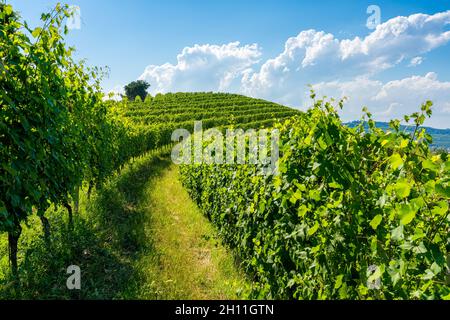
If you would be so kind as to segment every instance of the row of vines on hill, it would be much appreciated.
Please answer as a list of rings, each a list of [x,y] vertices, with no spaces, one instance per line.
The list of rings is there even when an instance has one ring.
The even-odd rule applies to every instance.
[[[172,133],[177,129],[183,128],[193,133],[194,121],[202,121],[203,129],[233,125],[243,128],[248,128],[264,126],[269,126],[276,121],[298,115],[299,111],[270,102],[233,94],[219,93],[202,93],[177,93],[159,94],[154,97],[147,96],[146,102],[130,102],[126,100],[112,104],[122,118],[127,124],[133,140],[135,154],[132,156],[137,156],[149,149],[155,148],[172,143]]]
[[[200,164],[180,166],[182,180],[193,198],[219,230],[224,240],[237,252],[256,279],[256,293],[265,298],[332,299],[402,298],[407,299],[449,298],[447,254],[450,246],[449,232],[450,228],[449,202],[450,198],[450,160],[447,153],[433,154],[428,146],[432,138],[419,128],[426,117],[431,115],[431,102],[425,103],[420,111],[404,119],[415,123],[416,129],[413,134],[400,130],[400,121],[392,121],[388,132],[376,128],[369,112],[365,113],[370,127],[365,130],[364,123],[353,129],[343,125],[331,101],[318,100],[308,112],[275,126],[280,132],[279,175],[260,175],[261,165]]]
[[[71,58],[72,50],[66,47],[63,41],[63,35],[67,30],[62,30],[63,19],[69,15],[66,7],[57,6],[51,13],[42,15],[44,27],[31,30],[26,23],[21,21],[10,5],[0,3],[0,74],[1,80],[0,101],[1,105],[0,114],[0,231],[8,232],[10,255],[13,273],[17,274],[17,244],[21,231],[21,223],[36,209],[48,233],[49,227],[44,214],[51,203],[67,205],[70,195],[81,182],[85,176],[98,177],[99,173],[90,169],[101,160],[103,150],[100,141],[91,138],[104,132],[100,124],[109,125],[105,118],[106,112],[99,103],[100,98],[96,90],[96,86],[88,83],[96,74],[97,70],[88,70],[81,64],[76,64]]]
[[[8,232],[10,258],[13,274],[17,276],[17,246],[21,231],[21,224],[34,211],[40,216],[46,236],[50,236],[50,225],[44,214],[51,204],[67,206],[71,220],[72,209],[68,202],[75,197],[84,180],[92,186],[99,185],[106,177],[119,168],[131,157],[143,153],[140,136],[143,132],[123,122],[113,104],[102,102],[103,97],[99,85],[102,69],[89,69],[81,62],[75,62],[72,57],[73,49],[66,46],[64,38],[68,31],[64,23],[70,12],[67,6],[57,5],[54,10],[41,16],[43,27],[31,29],[9,5],[0,2],[0,203],[0,232]]]

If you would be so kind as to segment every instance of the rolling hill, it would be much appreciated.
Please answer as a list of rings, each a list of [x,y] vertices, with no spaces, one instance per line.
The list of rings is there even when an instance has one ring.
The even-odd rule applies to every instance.
[[[240,95],[224,93],[170,93],[166,94],[159,94],[154,97],[148,97],[144,102],[140,101],[127,103],[123,110],[123,115],[137,126],[155,126],[162,125],[165,127],[180,127],[184,125],[188,126],[193,124],[193,121],[203,121],[205,127],[220,126],[231,124],[247,127],[258,126],[262,125],[267,126],[276,120],[281,120],[300,113],[299,111],[285,106],[264,100],[252,98]]]

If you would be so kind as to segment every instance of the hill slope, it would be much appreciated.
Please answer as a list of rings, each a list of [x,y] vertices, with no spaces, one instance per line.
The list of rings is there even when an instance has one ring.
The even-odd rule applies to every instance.
[[[299,111],[291,108],[267,101],[234,94],[220,93],[169,93],[167,94],[159,94],[154,97],[149,97],[143,102],[134,102],[128,103],[124,109],[124,116],[137,125],[148,126],[162,125],[166,127],[174,127],[195,121],[202,120],[205,127],[221,126],[231,124],[237,124],[250,127],[252,126],[269,125],[274,121],[284,119],[299,113]]]

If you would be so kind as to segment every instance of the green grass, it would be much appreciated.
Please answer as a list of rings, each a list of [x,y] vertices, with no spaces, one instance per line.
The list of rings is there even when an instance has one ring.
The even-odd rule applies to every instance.
[[[61,208],[52,208],[48,213],[52,228],[52,239],[49,245],[44,241],[39,220],[35,217],[31,218],[24,229],[19,245],[20,283],[13,281],[9,272],[6,234],[0,235],[0,299],[236,299],[248,286],[246,278],[237,265],[233,256],[216,238],[214,229],[190,199],[178,180],[178,170],[167,158],[152,154],[136,160],[125,167],[120,174],[112,178],[88,200],[85,196],[81,197],[80,213],[75,216],[74,230],[67,229],[67,213]],[[66,289],[67,267],[73,264],[80,266],[82,274],[82,288],[78,292]]]
[[[130,297],[137,297],[147,299],[159,298],[170,299],[233,299],[239,297],[235,294],[245,288],[244,275],[237,269],[233,258],[215,237],[215,231],[190,198],[179,182],[178,175],[178,170],[175,166],[171,166],[158,177],[157,183],[149,185],[146,191],[148,200],[144,209],[151,214],[146,215],[145,230],[146,238],[153,238],[153,246],[147,251],[142,252],[137,264],[139,272],[146,276],[142,282],[150,285],[150,287],[138,286],[137,294],[131,294]]]

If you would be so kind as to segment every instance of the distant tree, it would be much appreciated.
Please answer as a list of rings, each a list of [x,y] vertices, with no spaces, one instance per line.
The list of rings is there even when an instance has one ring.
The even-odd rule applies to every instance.
[[[145,99],[147,95],[148,94],[146,90],[150,87],[150,84],[143,80],[138,80],[132,82],[125,86],[125,91],[126,95],[130,101],[134,101],[137,96],[139,96],[142,102]]]

